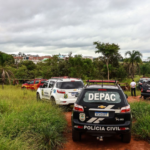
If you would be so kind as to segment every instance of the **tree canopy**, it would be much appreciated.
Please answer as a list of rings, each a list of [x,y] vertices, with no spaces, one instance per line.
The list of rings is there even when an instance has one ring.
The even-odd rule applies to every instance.
[[[111,44],[107,43],[95,42],[92,44],[96,45],[95,48],[98,49],[94,52],[97,53],[101,53],[102,54],[106,64],[107,68],[107,73],[108,71],[107,77],[108,75],[108,81],[109,79],[110,74],[109,71],[109,64],[110,58],[116,55],[116,56],[120,54],[118,52],[120,48],[119,45],[113,43]]]

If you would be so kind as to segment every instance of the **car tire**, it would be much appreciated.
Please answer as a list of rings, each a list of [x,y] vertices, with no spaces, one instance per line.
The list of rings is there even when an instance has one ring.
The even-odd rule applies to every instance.
[[[52,105],[56,105],[56,102],[54,97],[51,97],[50,100],[52,104]]]
[[[146,100],[146,98],[148,97],[144,96],[144,100]]]
[[[37,93],[37,101],[40,101],[41,99],[39,93]]]
[[[123,134],[122,137],[122,142],[125,143],[130,143],[131,139],[131,132],[130,132],[126,134]]]
[[[76,132],[73,128],[72,130],[72,139],[75,143],[75,141],[80,141],[81,139],[81,133],[77,131]]]

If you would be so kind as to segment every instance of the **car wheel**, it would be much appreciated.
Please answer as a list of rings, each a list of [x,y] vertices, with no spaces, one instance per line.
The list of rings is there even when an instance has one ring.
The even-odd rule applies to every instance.
[[[122,142],[126,143],[130,143],[131,139],[131,131],[130,133],[124,134],[122,136]]]
[[[76,131],[72,129],[72,140],[75,141],[80,141],[81,139],[81,133]]]
[[[40,101],[41,99],[39,93],[37,93],[37,101]]]
[[[56,102],[54,97],[52,97],[50,98],[52,105],[56,105]]]
[[[147,97],[145,95],[144,97],[145,101]]]

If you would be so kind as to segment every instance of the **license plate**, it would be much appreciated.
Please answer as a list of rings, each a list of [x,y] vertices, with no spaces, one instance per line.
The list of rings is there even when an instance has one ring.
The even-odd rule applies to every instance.
[[[71,95],[74,96],[79,92],[71,92]]]
[[[104,117],[109,117],[109,113],[107,112],[95,112],[95,116]]]
[[[147,92],[150,92],[150,90],[147,90]]]

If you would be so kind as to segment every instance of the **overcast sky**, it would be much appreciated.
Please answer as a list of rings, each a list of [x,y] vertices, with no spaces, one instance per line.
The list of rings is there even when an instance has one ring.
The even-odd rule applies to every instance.
[[[8,53],[14,53],[23,52],[26,54],[37,54],[41,55],[58,54],[66,54],[72,51],[74,53],[81,54],[89,56],[97,56],[100,54],[95,54],[95,48],[93,44],[94,41],[106,42],[118,44],[120,47],[120,52],[123,56],[126,51],[132,50],[136,50],[140,51],[143,55],[143,59],[150,56],[150,1],[146,0],[140,1],[142,0],[31,0],[0,0],[0,51]]]

